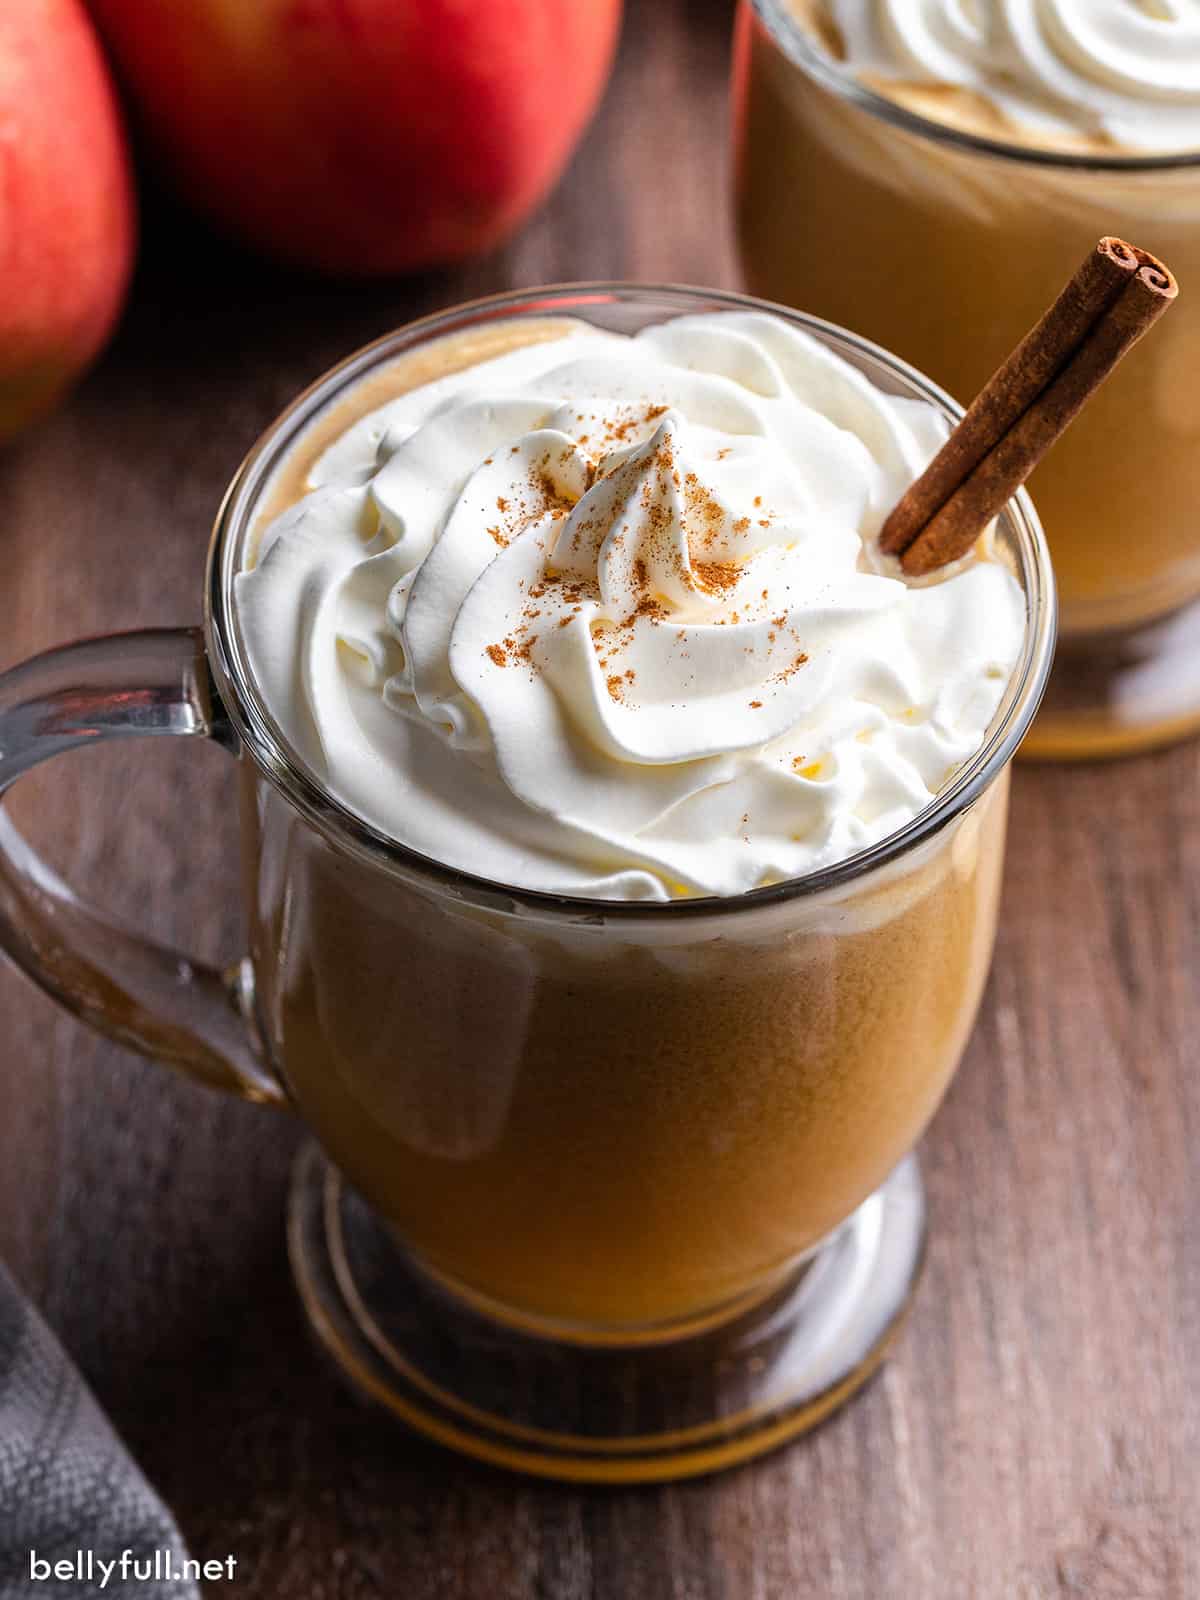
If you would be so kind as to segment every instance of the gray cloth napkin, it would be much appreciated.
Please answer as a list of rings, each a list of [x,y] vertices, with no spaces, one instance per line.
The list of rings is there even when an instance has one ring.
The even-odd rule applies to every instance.
[[[58,1342],[0,1264],[0,1600],[76,1600],[101,1594],[108,1600],[200,1600],[197,1583],[181,1575],[188,1555],[172,1517],[147,1483]],[[55,1571],[56,1563],[71,1563],[71,1576]]]

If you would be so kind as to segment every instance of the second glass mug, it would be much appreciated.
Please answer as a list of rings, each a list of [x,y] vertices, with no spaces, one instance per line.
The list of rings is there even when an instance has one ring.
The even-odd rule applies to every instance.
[[[984,745],[915,821],[873,848],[813,876],[731,897],[633,905],[537,893],[463,874],[398,845],[346,810],[286,743],[248,672],[230,592],[274,472],[315,419],[370,378],[374,393],[450,336],[479,340],[512,319],[575,316],[624,333],[674,314],[758,306],[743,296],[696,290],[589,284],[499,296],[413,324],[350,357],[301,396],[257,443],[230,486],[212,536],[205,627],[113,636],[56,649],[0,676],[0,791],[48,755],[97,739],[177,735],[218,740],[238,761],[249,955],[225,973],[195,965],[81,902],[36,858],[0,809],[0,938],[11,957],[73,1012],[124,1043],[252,1100],[292,1104],[318,1138],[298,1159],[289,1207],[289,1246],[299,1288],[316,1335],[352,1379],[420,1432],[491,1462],[553,1477],[630,1482],[704,1472],[756,1454],[820,1420],[874,1371],[907,1306],[924,1251],[924,1207],[912,1147],[942,1098],[973,1022],[993,947],[1010,761],[1040,699],[1054,644],[1053,583],[1037,518],[1022,493],[999,519],[996,546],[1027,594],[1027,626],[1019,663]],[[778,311],[886,389],[959,414],[947,397],[910,368],[856,337],[809,317]]]
[[[821,9],[801,0],[739,0],[734,68],[737,222],[745,278],[752,291],[852,325],[912,361],[967,403],[1051,302],[1101,235],[1125,234],[1166,259],[1182,282],[1182,293],[1168,323],[1130,355],[1034,473],[1030,487],[1047,532],[1059,588],[1061,633],[1056,671],[1023,753],[1055,758],[1121,755],[1171,741],[1200,727],[1200,411],[1193,377],[1200,348],[1200,306],[1192,281],[1200,264],[1200,153],[1166,156],[1050,152],[963,132],[884,98],[832,63],[802,18]]]

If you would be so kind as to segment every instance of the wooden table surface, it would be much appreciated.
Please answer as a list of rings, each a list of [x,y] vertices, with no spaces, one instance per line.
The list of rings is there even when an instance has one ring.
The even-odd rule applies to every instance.
[[[712,1481],[623,1492],[542,1486],[467,1464],[413,1439],[352,1401],[311,1351],[289,1279],[281,1227],[285,1184],[299,1130],[283,1115],[224,1100],[90,1035],[8,968],[0,972],[0,1251],[59,1332],[201,1557],[238,1557],[235,1594],[284,1600],[841,1600],[845,1598],[1189,1600],[1200,1594],[1200,1085],[1200,743],[1109,767],[1018,770],[1000,943],[978,1030],[923,1151],[933,1217],[932,1256],[914,1315],[882,1377],[810,1439]],[[1,664],[78,633],[197,620],[206,535],[223,486],[246,447],[296,389],[349,349],[411,316],[494,289],[583,276],[737,283],[728,225],[725,93],[729,0],[631,0],[618,72],[602,112],[559,192],[508,251],[461,272],[366,288],[322,285],[259,266],[155,205],[132,309],[111,352],[61,413],[0,455],[6,613]],[[13,809],[63,872],[161,934],[211,955],[232,955],[240,938],[231,770],[218,749],[127,745],[65,758],[19,786]]]

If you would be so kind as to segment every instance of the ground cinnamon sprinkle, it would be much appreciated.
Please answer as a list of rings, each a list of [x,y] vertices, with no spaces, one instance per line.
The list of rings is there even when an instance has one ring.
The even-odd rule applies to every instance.
[[[784,683],[809,661],[809,655],[801,650],[795,657],[790,665],[773,674],[769,681],[773,683]]]
[[[627,443],[632,432],[639,428],[656,422],[669,408],[662,404],[643,406],[640,411],[633,409],[619,421],[605,419],[601,422],[604,429],[605,441],[610,446],[616,444],[623,445]],[[584,420],[581,415],[577,420]]]
[[[713,592],[726,593],[733,589],[739,581],[742,569],[733,562],[692,562],[693,572],[703,587]]]
[[[537,532],[543,563],[536,577],[519,585],[525,596],[511,622],[512,636],[485,648],[489,660],[499,668],[522,663],[533,673],[540,669],[537,643],[601,602],[600,574],[591,573],[592,557],[607,539],[610,582],[619,576],[626,588],[617,613],[592,620],[589,636],[607,694],[615,703],[630,703],[634,670],[621,670],[645,623],[683,621],[662,591],[690,590],[693,601],[707,595],[714,613],[705,618],[702,629],[764,618],[773,598],[769,589],[736,611],[728,604],[744,577],[747,594],[752,593],[751,516],[733,519],[730,509],[678,453],[670,422],[657,437],[647,431],[669,407],[644,403],[623,406],[615,417],[578,413],[577,421],[592,430],[593,452],[585,455],[577,434],[570,449],[548,450],[524,465],[510,492],[495,499],[502,519],[484,530],[497,546],[505,548],[540,518],[545,534]],[[790,622],[786,611],[771,620],[769,665],[785,658],[797,631],[776,636]],[[603,476],[614,490],[601,509],[578,512],[579,498]],[[690,661],[686,627],[673,627],[671,642],[675,662]],[[584,551],[588,576],[554,569],[555,548],[564,564]],[[800,651],[765,683],[782,683],[809,660]],[[760,528],[772,525],[773,513],[762,510],[763,495],[753,497]],[[548,474],[571,467],[569,492]],[[639,506],[636,521],[622,523],[620,507]],[[562,518],[575,517],[559,546]],[[750,709],[763,709],[762,698],[749,701]]]

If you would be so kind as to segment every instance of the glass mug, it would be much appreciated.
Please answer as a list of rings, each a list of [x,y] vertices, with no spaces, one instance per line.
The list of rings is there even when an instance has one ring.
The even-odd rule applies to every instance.
[[[572,315],[624,333],[676,314],[754,306],[746,297],[695,290],[595,285],[509,294],[423,320],[353,355],[298,399],[256,445],[229,488],[212,538],[205,628],[127,634],[53,650],[0,677],[0,789],[45,757],[94,739],[168,735],[217,740],[237,759],[249,955],[225,974],[198,966],[84,905],[36,859],[0,809],[0,937],[12,958],[72,1011],[122,1042],[253,1100],[291,1104],[318,1139],[298,1159],[290,1199],[288,1247],[314,1331],[351,1379],[419,1431],[480,1458],[548,1476],[627,1482],[704,1472],[753,1455],[817,1422],[874,1371],[906,1308],[921,1264],[925,1212],[912,1147],[939,1103],[971,1029],[990,959],[1003,854],[1009,764],[1042,692],[1053,648],[1054,594],[1040,527],[1023,493],[997,522],[997,547],[1024,587],[1028,618],[1020,661],[984,745],[915,821],[873,848],[817,874],[732,897],[624,904],[537,893],[458,872],[391,841],[341,806],[288,746],[248,672],[231,587],[277,468],[321,415],[361,387],[378,393],[450,335],[484,340],[507,320]],[[928,400],[954,419],[954,404],[913,370],[854,336],[805,316],[782,313],[890,393]]]
[[[1162,158],[1053,153],[975,136],[906,110],[840,72],[798,19],[803,0],[739,0],[734,66],[737,225],[744,274],[752,291],[852,326],[912,362],[966,403],[1046,309],[1100,236],[1123,234],[1166,259],[1185,287],[1168,323],[1133,351],[1029,481],[1050,544],[1060,599],[1061,633],[1054,677],[1023,753],[1059,758],[1123,754],[1178,738],[1200,726],[1200,399],[1193,377],[1200,358],[1200,302],[1187,289],[1200,276],[1200,155]]]

